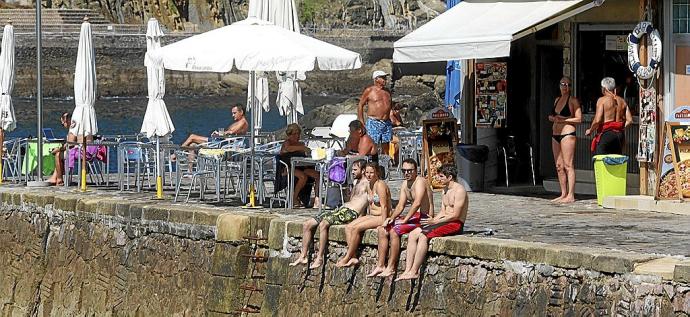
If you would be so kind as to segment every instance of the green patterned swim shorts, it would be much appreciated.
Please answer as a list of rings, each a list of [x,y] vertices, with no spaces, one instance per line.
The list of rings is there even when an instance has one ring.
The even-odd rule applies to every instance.
[[[333,225],[341,225],[346,224],[352,221],[358,217],[358,213],[355,211],[347,207],[341,207],[334,210],[329,210],[323,211],[313,218],[319,223],[324,220]]]

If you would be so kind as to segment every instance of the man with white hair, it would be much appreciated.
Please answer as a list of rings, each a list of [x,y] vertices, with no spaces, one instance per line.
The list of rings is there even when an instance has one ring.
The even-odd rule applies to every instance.
[[[373,72],[372,77],[374,84],[366,88],[363,92],[358,105],[358,120],[365,126],[367,134],[373,139],[374,143],[378,145],[380,150],[384,153],[388,150],[390,142],[392,138],[392,124],[390,120],[390,114],[392,106],[391,92],[385,87],[388,75],[385,71],[378,70]],[[367,105],[367,119],[365,123],[364,119],[364,106]]]
[[[586,135],[590,135],[594,131],[596,131],[596,135],[592,141],[591,150],[594,155],[611,154],[623,154],[624,134],[625,124],[626,120],[627,106],[623,100],[615,95],[615,80],[610,77],[604,77],[601,82],[602,97],[597,100],[595,117],[592,121],[590,128],[586,130]]]

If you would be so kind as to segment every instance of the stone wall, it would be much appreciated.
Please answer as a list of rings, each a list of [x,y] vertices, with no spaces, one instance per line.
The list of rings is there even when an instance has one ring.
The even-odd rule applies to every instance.
[[[97,92],[99,96],[147,96],[147,79],[143,61],[146,50],[145,36],[138,34],[124,34],[96,33],[93,38],[96,56],[97,78]],[[323,40],[360,53],[365,66],[362,70],[333,72],[316,71],[308,73],[308,79],[304,86],[306,93],[318,94],[323,93],[353,93],[359,95],[363,86],[370,83],[369,66],[383,58],[391,58],[393,42],[401,36],[380,37],[368,33],[336,34],[329,33],[315,36]],[[43,95],[47,97],[65,97],[73,95],[73,84],[79,33],[54,33],[44,35],[42,55],[43,73]],[[247,73],[237,71],[227,74],[166,71],[166,92],[168,96],[181,95],[231,95],[247,93]],[[28,97],[36,95],[36,40],[34,34],[16,34],[16,73],[13,97]],[[186,33],[170,33],[161,40],[163,45],[181,40],[191,35]]]
[[[258,284],[264,291],[248,301],[261,307],[261,315],[285,316],[324,315],[366,315],[561,316],[688,316],[690,312],[690,262],[653,255],[466,236],[434,239],[422,279],[418,281],[393,283],[389,280],[364,278],[375,261],[375,233],[366,233],[359,268],[334,269],[334,260],[344,253],[344,229],[338,226],[331,228],[328,260],[323,269],[309,270],[287,266],[299,248],[302,217],[246,212],[236,209],[166,203],[108,193],[73,194],[75,192],[2,187],[0,191],[0,280],[0,316],[39,315],[123,315],[222,316],[231,314],[247,300],[239,286],[248,283],[248,275],[265,274],[265,281]],[[267,265],[257,264],[257,272],[251,272],[249,263],[244,255],[252,252],[242,238],[248,235],[268,236],[268,243],[261,246],[270,257]]]

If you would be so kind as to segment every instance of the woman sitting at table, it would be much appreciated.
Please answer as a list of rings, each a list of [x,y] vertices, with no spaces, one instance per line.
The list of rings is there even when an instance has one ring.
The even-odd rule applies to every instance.
[[[52,150],[51,152],[55,157],[55,168],[53,174],[48,178],[47,182],[54,184],[58,186],[62,185],[63,183],[62,177],[64,172],[64,158],[63,154],[65,150],[65,143],[59,147]],[[61,115],[60,120],[61,124],[65,129],[69,130],[71,123],[71,113],[65,112]],[[73,134],[68,131],[66,139],[67,142],[77,142],[77,137]]]
[[[286,133],[287,137],[283,143],[280,152],[280,160],[286,163],[290,167],[292,157],[307,157],[310,153],[310,149],[302,142],[300,140],[302,129],[298,124],[293,123],[287,126]],[[305,186],[307,182],[307,176],[315,180],[314,189],[315,187],[315,193],[314,208],[319,208],[320,204],[318,196],[320,173],[312,167],[295,167],[294,177],[297,179],[293,192],[293,207],[303,207],[299,199],[299,194]]]

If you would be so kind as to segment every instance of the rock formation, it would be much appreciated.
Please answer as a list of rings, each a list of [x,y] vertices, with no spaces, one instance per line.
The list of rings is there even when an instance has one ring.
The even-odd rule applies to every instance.
[[[112,22],[124,24],[143,24],[149,17],[155,17],[170,30],[202,31],[229,24],[246,18],[249,0],[101,0],[97,1],[81,0],[43,0],[43,7],[48,8],[85,8],[98,10]],[[302,25],[307,28],[352,28],[371,27],[391,29],[411,29],[426,22],[445,10],[445,2],[441,0],[296,0]]]

